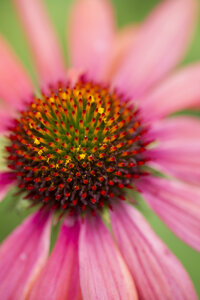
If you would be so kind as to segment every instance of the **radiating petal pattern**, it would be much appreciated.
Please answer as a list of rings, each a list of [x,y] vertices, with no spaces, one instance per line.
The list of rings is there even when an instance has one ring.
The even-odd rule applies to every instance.
[[[48,255],[50,235],[50,218],[49,214],[42,211],[39,211],[26,219],[4,242],[0,248],[0,299],[9,300],[25,300],[29,289],[38,273],[42,267]]]
[[[106,0],[79,0],[75,2],[70,15],[69,34],[69,46],[72,66],[82,70],[82,71],[87,73],[90,78],[95,79],[101,79],[104,70],[108,62],[110,52],[114,38],[114,25],[112,9],[108,1]]]
[[[191,282],[187,274],[181,264],[156,235],[152,230],[142,215],[133,207],[127,204],[116,204],[113,211],[111,214],[112,228],[122,254],[131,272],[137,287],[139,299],[142,300],[173,300],[198,300]]]
[[[67,219],[63,224],[57,241],[54,249],[47,263],[42,271],[38,277],[28,298],[30,300],[56,300],[69,299],[78,300],[80,296],[79,270],[78,261],[78,246],[79,230],[79,226],[78,222],[74,222],[71,217],[71,220]]]
[[[197,106],[200,107],[200,63],[196,63],[196,64],[188,66],[176,72],[167,79],[161,83],[147,95],[141,99],[141,105],[143,106],[145,113],[151,111],[149,115],[150,120],[162,118],[177,111]]]
[[[155,9],[141,28],[137,36],[137,41],[133,41],[133,46],[129,54],[126,58],[123,65],[114,78],[113,85],[118,87],[121,91],[129,94],[129,96],[136,98],[140,97],[151,87],[168,73],[181,59],[190,38],[195,18],[196,8],[196,2],[192,0],[167,0],[169,1],[164,1]]]
[[[32,1],[22,0],[14,0],[18,12],[24,29],[27,36],[34,59],[40,81],[41,86],[45,86],[47,84],[51,84],[65,78],[65,74],[64,61],[56,34],[46,12],[42,1],[36,0]]]
[[[83,299],[92,300],[130,300],[138,299],[136,293],[131,276],[119,252],[114,243],[110,234],[101,220],[97,217],[91,217],[87,216],[83,224],[81,224],[80,242],[79,249],[80,277]]]
[[[162,178],[148,178],[138,183],[138,186],[144,196],[144,197],[150,206],[155,212],[166,224],[176,235],[196,250],[200,251],[200,189],[178,182],[169,180]]]
[[[30,97],[33,91],[31,82],[28,75],[23,67],[4,38],[0,35],[0,98],[12,107],[10,109],[11,110],[15,108],[21,109],[23,106],[23,102],[30,101]],[[7,114],[10,114],[8,109]]]

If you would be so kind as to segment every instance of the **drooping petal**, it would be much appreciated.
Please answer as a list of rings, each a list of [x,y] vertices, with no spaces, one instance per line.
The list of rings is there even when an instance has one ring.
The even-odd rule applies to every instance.
[[[43,86],[56,82],[65,78],[65,73],[64,62],[58,40],[55,33],[52,25],[50,21],[43,5],[42,1],[36,0],[32,1],[20,0],[14,0],[18,12],[24,29],[27,36],[34,59],[38,74]]]
[[[81,224],[81,229],[79,245],[79,253],[80,277],[83,299],[92,300],[130,300],[138,299],[136,293],[131,276],[119,252],[114,243],[110,234],[101,220],[97,217],[91,217],[87,216],[83,224]]]
[[[137,41],[133,41],[133,46],[123,65],[116,75],[113,82],[114,86],[117,86],[122,92],[126,92],[130,96],[136,98],[140,97],[151,87],[168,73],[181,59],[190,38],[191,33],[195,17],[196,6],[196,2],[192,0],[168,0],[161,3],[149,17],[142,27],[137,36]]]
[[[16,108],[21,109],[23,106],[23,102],[29,100],[32,93],[32,85],[28,75],[16,56],[11,49],[9,45],[4,38],[0,35],[0,98],[12,107],[8,111]]]
[[[145,198],[148,203],[155,212],[167,225],[176,235],[192,247],[198,251],[200,251],[200,190],[192,186],[188,185],[182,183],[161,178],[155,178],[149,178],[140,182],[138,182],[138,186]]]
[[[35,278],[38,274],[44,263],[48,255],[50,234],[50,217],[48,212],[39,211],[26,219],[4,242],[0,248],[0,280],[1,284],[0,291],[0,299],[9,300],[24,300]]]
[[[73,6],[70,16],[69,33],[69,46],[72,66],[79,69],[84,72],[86,72],[89,77],[93,79],[101,79],[104,70],[108,62],[110,52],[114,36],[114,26],[112,9],[107,0],[77,0]]]
[[[127,204],[120,204],[115,204],[113,212],[111,212],[112,228],[122,254],[131,272],[134,279],[140,300],[172,300],[191,300],[189,299],[198,300],[191,282],[186,272],[179,261],[175,257],[163,243],[155,234],[141,214],[133,207]]]
[[[146,96],[141,99],[141,101],[145,111],[151,111],[151,114],[149,114],[150,119],[162,118],[174,112],[196,106],[200,106],[200,64],[196,62],[196,64],[188,66],[181,70],[176,72],[162,83],[150,93]]]
[[[10,188],[15,182],[16,177],[14,173],[10,172],[1,172],[0,175],[0,201],[2,201],[5,196]]]
[[[78,222],[74,222],[71,217],[71,220],[67,219],[62,226],[58,240],[52,253],[44,268],[38,277],[28,298],[30,300],[54,300],[69,299],[78,300],[80,296],[79,270],[78,261],[78,250],[79,226]]]

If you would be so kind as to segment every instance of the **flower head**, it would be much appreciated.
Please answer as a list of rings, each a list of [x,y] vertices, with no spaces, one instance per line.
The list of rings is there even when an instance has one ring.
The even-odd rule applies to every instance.
[[[56,88],[52,88],[48,95],[43,94],[41,98],[35,98],[22,113],[11,129],[10,144],[6,148],[9,153],[8,160],[9,167],[17,177],[17,182],[21,192],[28,191],[27,198],[31,199],[34,204],[41,204],[50,209],[62,211],[70,210],[70,214],[79,214],[87,210],[93,213],[97,210],[101,210],[104,206],[111,207],[111,199],[115,197],[124,198],[124,188],[132,188],[132,182],[144,174],[142,170],[146,160],[144,152],[148,142],[145,136],[147,130],[141,122],[136,109],[129,101],[124,101],[113,92],[109,92],[108,88],[82,80],[72,88],[68,85],[61,84]]]
[[[72,66],[71,70],[65,71],[64,63],[58,41],[41,1],[14,0],[31,47],[41,91],[37,94],[27,75],[3,38],[0,40],[0,75],[0,95],[5,102],[0,111],[0,130],[7,137],[6,159],[9,170],[0,173],[1,200],[12,186],[17,186],[18,191],[36,210],[4,242],[0,248],[0,298],[7,300],[49,300],[80,299],[131,300],[135,299],[150,300],[196,300],[197,296],[186,272],[176,258],[155,234],[137,208],[137,201],[127,196],[127,189],[134,189],[135,195],[140,194],[145,198],[149,205],[177,236],[194,248],[200,251],[200,195],[199,184],[200,120],[187,116],[167,117],[180,109],[199,106],[200,92],[200,66],[198,62],[168,76],[180,59],[188,42],[195,18],[196,2],[192,0],[164,0],[140,28],[131,28],[116,36],[112,8],[107,0],[76,0],[70,15],[70,31],[69,42]],[[48,258],[50,227],[53,214],[61,221],[61,228],[55,247]]]

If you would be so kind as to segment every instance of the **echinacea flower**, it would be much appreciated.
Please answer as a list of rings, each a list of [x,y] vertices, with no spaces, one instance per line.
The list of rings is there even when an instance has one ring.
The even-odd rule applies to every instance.
[[[191,116],[168,116],[180,110],[197,107],[200,103],[200,64],[196,63],[179,70],[172,71],[180,60],[189,41],[195,18],[196,4],[194,0],[167,0],[162,2],[139,28],[131,28],[116,36],[112,8],[107,0],[76,0],[70,15],[69,44],[72,66],[66,72],[60,47],[41,1],[14,0],[30,45],[41,91],[36,93],[31,81],[4,38],[0,36],[0,96],[4,101],[0,114],[0,130],[7,138],[6,157],[9,170],[0,173],[1,200],[11,187],[16,185],[19,191],[37,210],[22,223],[3,243],[0,249],[0,300],[74,300],[78,299],[89,300],[131,300],[135,299],[150,300],[196,300],[197,296],[190,280],[182,265],[155,234],[137,208],[137,201],[126,197],[126,189],[134,189],[144,197],[149,205],[176,235],[196,250],[200,251],[200,121]],[[53,213],[62,220],[59,236],[53,251],[48,258],[51,221]],[[111,218],[109,229],[104,217],[107,212]]]

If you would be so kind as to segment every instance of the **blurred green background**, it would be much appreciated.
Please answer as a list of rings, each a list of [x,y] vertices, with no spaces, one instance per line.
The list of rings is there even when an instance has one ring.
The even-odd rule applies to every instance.
[[[139,209],[140,209],[156,232],[166,243],[169,247],[181,261],[190,275],[193,281],[197,291],[200,297],[200,254],[190,248],[174,236],[166,227],[148,208],[142,200],[139,205]],[[28,50],[28,48],[12,5],[12,1],[4,0],[0,0],[0,31],[7,39],[13,47],[20,58],[29,71],[35,81],[35,76]],[[112,0],[116,11],[117,25],[120,27],[135,22],[140,22],[159,1],[157,0]],[[13,196],[13,192],[10,192],[4,201],[0,205],[0,241],[4,239],[25,217],[27,214],[26,203],[20,205],[20,207],[17,205],[13,210],[13,203],[16,202]],[[69,7],[73,0],[45,0],[46,3],[53,22],[54,23],[60,38],[67,60],[67,45],[65,40],[66,34],[66,20]],[[198,60],[200,59],[200,22],[199,20],[193,41],[187,54],[182,64]],[[54,240],[58,230],[58,226],[53,229],[52,239]],[[2,149],[3,142],[0,141]],[[1,161],[3,155],[1,153]]]

